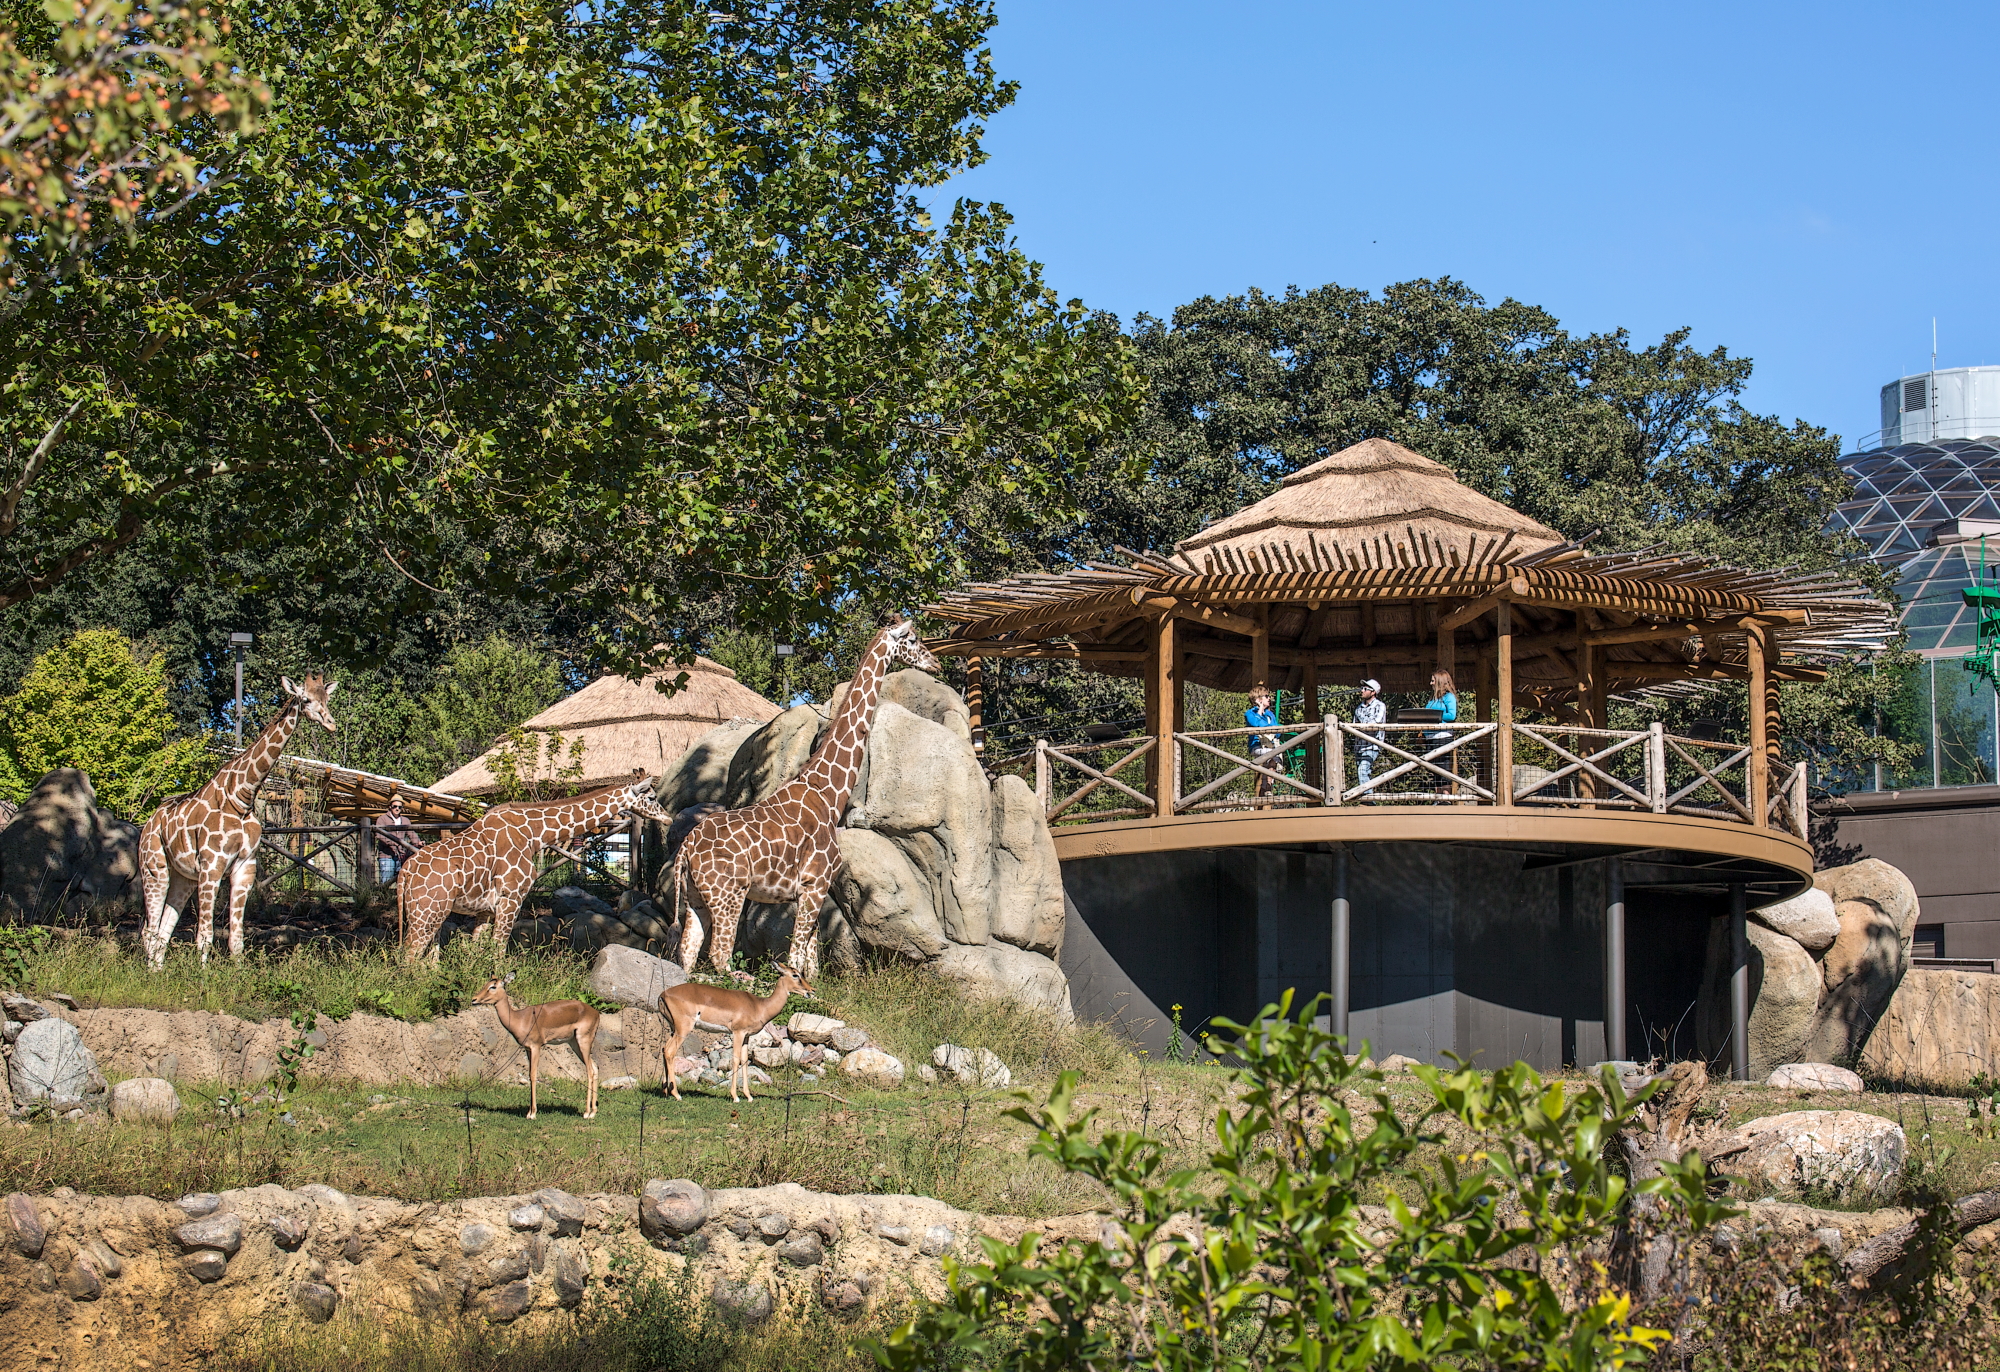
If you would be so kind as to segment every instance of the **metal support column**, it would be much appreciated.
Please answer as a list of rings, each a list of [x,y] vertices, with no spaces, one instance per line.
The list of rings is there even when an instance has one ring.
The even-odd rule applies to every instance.
[[[1625,931],[1626,903],[1621,859],[1613,858],[1607,861],[1604,945],[1604,1000],[1606,1057],[1611,1061],[1627,1060],[1626,944]]]
[[[1731,1075],[1735,1081],[1749,1080],[1748,1024],[1750,1009],[1746,889],[1742,883],[1730,885],[1730,1019]]]
[[[1345,1038],[1349,1032],[1351,975],[1350,940],[1351,913],[1348,892],[1348,852],[1344,845],[1335,846],[1331,936],[1329,1029],[1334,1035]]]

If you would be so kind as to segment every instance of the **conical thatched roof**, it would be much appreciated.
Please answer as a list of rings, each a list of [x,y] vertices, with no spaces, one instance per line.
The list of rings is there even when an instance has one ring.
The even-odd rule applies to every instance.
[[[739,683],[731,670],[705,657],[686,667],[688,684],[673,696],[660,693],[655,683],[678,675],[682,668],[670,668],[635,681],[615,674],[604,676],[524,722],[522,730],[540,734],[559,732],[566,742],[580,738],[585,743],[584,775],[574,788],[580,791],[624,780],[637,768],[657,777],[668,771],[700,736],[731,719],[746,718],[764,722],[778,715],[781,708]],[[488,765],[493,749],[436,783],[434,788],[468,797],[494,794],[498,785]]]
[[[1369,438],[1288,476],[1272,495],[1214,524],[1175,547],[1184,559],[1211,573],[1287,571],[1305,567],[1467,566],[1509,560],[1560,545],[1563,537],[1536,521],[1466,487],[1443,465],[1389,440]]]

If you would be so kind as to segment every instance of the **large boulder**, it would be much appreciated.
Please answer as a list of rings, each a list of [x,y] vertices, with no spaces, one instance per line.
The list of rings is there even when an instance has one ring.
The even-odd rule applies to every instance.
[[[17,1036],[9,1063],[9,1084],[14,1100],[23,1103],[41,1100],[74,1106],[95,1088],[103,1089],[95,1058],[75,1026],[65,1020],[51,1017],[26,1025]]]
[[[1856,1111],[1796,1111],[1752,1120],[1732,1132],[1750,1145],[1748,1151],[1730,1158],[1724,1170],[1746,1180],[1751,1187],[1805,1193],[1817,1192],[1835,1201],[1891,1201],[1901,1179],[1906,1151],[1904,1130],[1892,1120]]]
[[[885,679],[880,699],[884,703],[894,703],[919,717],[947,728],[969,745],[971,741],[970,714],[965,701],[950,687],[918,669],[906,669],[890,673]]]
[[[1840,925],[1831,896],[1815,885],[1787,900],[1762,907],[1752,913],[1752,917],[1767,927],[1792,938],[1810,953],[1820,954],[1833,944],[1840,930]]]
[[[847,827],[872,830],[902,840],[898,845],[937,885],[939,917],[949,938],[963,944],[985,944],[991,938],[994,898],[991,787],[969,743],[945,728],[890,702],[878,706],[866,753],[866,768],[847,816]]]
[[[54,917],[65,905],[90,905],[137,901],[141,894],[137,863],[139,827],[96,807],[94,789],[87,774],[74,768],[61,768],[42,777],[16,816],[0,832],[0,917],[18,920]]]
[[[1965,1090],[1977,1074],[2000,1075],[2000,976],[1984,973],[1914,968],[1906,973],[1861,1053],[1860,1066],[1869,1077],[1914,1090],[1953,1092]]]
[[[598,952],[591,965],[589,983],[592,993],[603,999],[657,1011],[660,994],[687,981],[686,973],[680,966],[634,948],[608,943]]]
[[[870,950],[907,961],[928,961],[942,955],[949,943],[936,911],[937,891],[889,836],[866,829],[842,829],[838,836],[844,862],[831,893],[856,941]]]
[[[943,976],[957,984],[970,996],[1011,1001],[1028,1007],[1044,1010],[1066,1022],[1072,1015],[1068,984],[1059,966],[1046,957],[1004,944],[972,946],[954,943],[930,966]]]
[[[1850,1062],[1856,1058],[1884,1014],[1909,967],[1910,947],[1920,911],[1913,884],[1896,868],[1875,858],[1817,873],[1813,883],[1832,900],[1840,930],[1820,962],[1824,990],[1804,1058],[1815,1061]]]
[[[744,808],[766,798],[803,769],[828,718],[820,708],[806,703],[788,709],[744,739],[731,760],[723,803],[730,809]]]
[[[700,737],[671,769],[655,785],[655,795],[664,810],[675,813],[687,807],[705,803],[725,804],[728,793],[731,762],[744,741],[764,727],[758,720],[739,718],[725,722]]]

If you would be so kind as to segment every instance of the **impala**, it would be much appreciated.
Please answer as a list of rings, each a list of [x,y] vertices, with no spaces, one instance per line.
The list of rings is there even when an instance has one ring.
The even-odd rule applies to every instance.
[[[584,1063],[587,1085],[584,1119],[593,1119],[597,1112],[598,1070],[590,1052],[600,1023],[600,1012],[577,1000],[565,1000],[536,1005],[516,1005],[506,987],[515,977],[510,973],[505,979],[493,978],[473,997],[476,1004],[493,1005],[502,1025],[528,1053],[531,1099],[528,1120],[538,1117],[538,1077],[540,1049],[549,1044],[570,1040]]]
[[[690,981],[662,992],[659,1005],[671,1032],[663,1050],[666,1080],[674,1099],[681,1099],[672,1065],[687,1034],[700,1024],[732,1033],[732,1052],[730,1078],[731,1101],[737,1101],[737,1081],[741,1075],[743,1098],[750,1101],[746,1038],[764,1028],[795,992],[810,996],[816,994],[791,966],[779,965],[780,978],[769,995],[760,998],[746,991],[703,984]]]

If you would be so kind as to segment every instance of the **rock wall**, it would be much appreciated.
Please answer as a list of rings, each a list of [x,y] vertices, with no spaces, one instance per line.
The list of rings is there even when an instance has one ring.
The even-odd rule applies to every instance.
[[[2000,975],[1915,968],[1905,975],[1862,1051],[1860,1067],[1869,1077],[1914,1089],[1951,1092],[1966,1089],[1976,1075],[2000,1076]]]
[[[140,896],[137,856],[140,828],[96,806],[94,789],[86,772],[66,767],[43,776],[17,814],[0,831],[0,919],[21,920],[53,917],[66,903],[88,905],[138,900]]]
[[[1920,914],[1913,883],[1899,870],[1879,860],[1872,859],[1816,873],[1812,889],[1777,905],[1752,912],[1749,927],[1752,1009],[1749,1027],[1750,1077],[1760,1081],[1779,1065],[1795,1062],[1854,1063],[1877,1032],[1909,968],[1910,946]],[[1727,920],[1712,923],[1703,985],[1697,1011],[1699,1050],[1713,1061],[1729,1056],[1729,954]]]
[[[920,670],[890,673],[865,751],[863,769],[839,836],[845,866],[819,916],[825,961],[838,968],[874,955],[923,964],[975,994],[999,996],[1070,1015],[1069,989],[1059,964],[1066,919],[1061,874],[1052,839],[1031,791],[1018,777],[989,782],[971,745],[967,709],[955,692]],[[661,804],[671,810],[703,802],[738,808],[764,798],[801,770],[826,726],[839,694],[827,707],[797,705],[761,727],[726,724],[703,737],[657,787]],[[795,912],[792,906],[752,906],[739,932],[738,946],[754,954],[780,954],[788,947]],[[671,869],[660,873],[654,902],[678,919]]]
[[[697,1294],[751,1320],[817,1303],[843,1317],[913,1293],[942,1294],[941,1256],[977,1257],[979,1234],[1016,1241],[1028,1227],[1060,1238],[1095,1239],[1101,1221],[1094,1214],[1040,1222],[976,1216],[919,1196],[827,1196],[792,1185],[708,1192],[693,1182],[652,1182],[644,1195],[573,1195],[551,1188],[524,1195],[425,1204],[347,1195],[317,1184],[294,1191],[272,1185],[164,1202],[147,1197],[87,1197],[62,1189],[47,1197],[7,1196],[0,1233],[0,1365],[8,1368],[138,1366],[194,1372],[227,1347],[233,1336],[266,1321],[467,1316],[498,1324],[540,1319],[585,1303],[603,1288],[615,1256],[628,1264],[620,1279],[650,1273],[672,1279],[693,1267]]]

